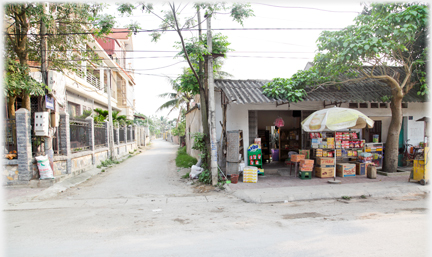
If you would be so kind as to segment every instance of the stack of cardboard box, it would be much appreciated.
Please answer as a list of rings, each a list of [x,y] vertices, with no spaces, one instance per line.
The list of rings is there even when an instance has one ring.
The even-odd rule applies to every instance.
[[[300,172],[305,171],[313,171],[314,164],[314,160],[308,159],[303,159],[305,160],[300,160]]]
[[[257,183],[258,177],[258,167],[248,166],[243,169],[243,183]]]
[[[325,178],[334,177],[334,172],[335,162],[334,158],[322,157],[316,157],[316,161],[315,174],[316,177]]]

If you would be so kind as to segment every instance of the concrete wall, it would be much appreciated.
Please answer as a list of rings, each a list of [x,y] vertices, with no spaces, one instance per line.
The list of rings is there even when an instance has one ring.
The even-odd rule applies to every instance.
[[[5,165],[3,169],[3,175],[4,179],[3,184],[5,185],[9,183],[13,183],[13,182],[18,180],[18,173],[19,175],[18,169],[18,165]]]
[[[193,144],[194,140],[193,138],[193,134],[198,132],[202,133],[202,123],[201,114],[200,110],[197,108],[186,114],[186,130],[185,137],[187,153],[191,156],[195,157],[195,158],[199,159],[199,156],[200,152],[192,149]],[[219,110],[219,114],[220,116],[220,112]],[[218,114],[216,111],[216,115]],[[220,137],[220,133],[219,131],[219,135]],[[216,118],[217,120],[217,115]]]
[[[227,131],[232,130],[243,130],[243,136],[247,139],[249,135],[248,118],[248,110],[268,111],[268,110],[281,112],[278,111],[297,110],[317,110],[324,109],[323,102],[313,101],[315,102],[304,102],[287,104],[276,107],[275,103],[271,104],[234,104],[232,103],[227,105]],[[428,103],[408,103],[408,108],[403,108],[403,113],[404,117],[413,116],[413,119],[408,121],[407,137],[409,138],[411,144],[416,145],[420,142],[423,142],[424,126],[423,122],[414,121],[425,116],[428,116]],[[374,120],[382,120],[382,142],[386,142],[391,116],[391,111],[389,107],[387,108],[358,108],[359,111],[367,115]],[[221,97],[221,92],[215,92],[216,114],[216,124],[220,124],[223,120],[222,116]],[[220,140],[221,132],[222,130],[220,125],[216,126],[217,136],[217,140]],[[275,117],[265,117],[258,115],[259,121],[266,120],[270,121]],[[244,156],[247,156],[247,149],[248,145],[244,145]],[[348,108],[349,104],[344,102],[340,107]],[[334,106],[328,106],[325,108],[331,108]],[[245,139],[245,144],[248,142]]]

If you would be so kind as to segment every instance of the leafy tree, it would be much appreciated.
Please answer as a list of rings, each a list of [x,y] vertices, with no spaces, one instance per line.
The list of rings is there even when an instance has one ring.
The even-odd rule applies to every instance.
[[[30,95],[40,96],[45,94],[46,85],[37,81],[30,76],[27,71],[28,67],[21,65],[18,61],[7,59],[6,62],[6,73],[4,87],[4,94],[8,99],[7,106],[8,104],[8,116],[11,118],[15,117],[15,102],[17,97],[22,97],[26,95]]]
[[[168,11],[162,11],[162,16],[153,11],[153,7],[154,6],[142,3],[137,4],[139,5],[123,4],[119,6],[118,10],[123,13],[131,14],[134,9],[138,8],[142,10],[155,15],[161,19],[161,24],[160,26],[162,33],[168,29],[172,29],[176,31],[180,39],[181,48],[188,63],[190,70],[193,74],[198,84],[201,107],[201,115],[203,123],[203,131],[206,136],[205,140],[210,153],[210,133],[208,121],[208,87],[204,81],[204,65],[202,60],[199,60],[198,69],[194,66],[193,59],[199,57],[193,56],[189,57],[187,49],[186,50],[187,45],[182,33],[183,29],[188,29],[197,26],[199,27],[199,38],[198,42],[204,42],[201,31],[201,17],[200,10],[204,11],[204,16],[206,19],[210,19],[220,10],[230,10],[230,14],[233,19],[241,24],[245,18],[253,16],[253,12],[249,7],[251,6],[246,3],[236,3],[228,7],[225,3],[195,3],[193,7],[197,10],[197,13],[194,17],[188,17],[183,21],[178,17],[186,5],[173,3],[168,3],[169,7]],[[161,38],[161,33],[155,32],[151,34],[154,41],[156,41]],[[210,162],[210,158],[206,158],[203,162]],[[196,21],[195,16],[199,19]]]
[[[49,53],[48,58],[48,69],[60,71],[68,70],[77,71],[85,62],[90,60],[94,63],[99,63],[98,55],[86,47],[86,42],[92,39],[92,35],[82,33],[84,28],[94,32],[96,36],[109,33],[114,24],[112,16],[108,15],[103,16],[99,15],[105,4],[93,3],[48,3],[48,12],[44,11],[44,4],[41,2],[24,2],[22,3],[9,3],[4,5],[6,34],[5,48],[4,57],[8,62],[18,60],[20,65],[19,68],[21,73],[25,74],[29,74],[29,61],[40,62],[41,58],[40,43],[40,37],[39,33],[41,26],[41,21],[43,21],[49,35],[47,37]],[[41,83],[36,84],[33,80],[29,79],[27,84],[21,83],[24,88],[19,95],[15,92],[6,95],[13,97],[17,96],[21,97],[23,101],[23,107],[30,110],[30,94],[41,95],[39,91],[45,89]],[[8,81],[13,81],[14,77],[7,77]],[[9,72],[6,76],[14,75]]]
[[[350,82],[357,82],[366,80],[382,82],[392,89],[390,96],[381,96],[390,100],[390,105],[392,116],[386,143],[385,166],[386,172],[395,172],[397,168],[398,146],[399,135],[402,123],[402,102],[405,95],[411,90],[417,90],[418,94],[425,96],[428,92],[428,86],[426,82],[426,72],[428,25],[428,5],[419,3],[378,3],[365,6],[364,11],[355,18],[355,25],[349,26],[340,31],[323,31],[318,39],[318,51],[314,60],[314,67],[307,71],[301,71],[293,76],[290,83],[297,83],[295,88],[299,89],[311,85],[317,86],[334,85]]]

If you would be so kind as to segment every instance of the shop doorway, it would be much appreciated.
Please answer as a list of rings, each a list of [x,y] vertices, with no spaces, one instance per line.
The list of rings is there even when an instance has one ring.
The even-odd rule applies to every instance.
[[[262,155],[263,161],[263,168],[267,171],[270,169],[278,169],[284,167],[286,167],[285,162],[291,152],[298,152],[302,145],[301,121],[302,111],[298,110],[288,110],[284,111],[249,111],[249,138],[260,138],[261,140]]]

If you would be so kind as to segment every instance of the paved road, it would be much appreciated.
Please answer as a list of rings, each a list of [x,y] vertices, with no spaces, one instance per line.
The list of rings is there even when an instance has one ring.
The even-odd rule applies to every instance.
[[[10,206],[3,212],[5,224],[5,256],[229,256],[421,256],[426,256],[427,234],[426,226],[427,212],[427,200],[424,195],[386,199],[364,199],[311,201],[270,204],[257,204],[245,203],[227,192],[194,193],[193,187],[181,180],[173,161],[177,147],[167,142],[155,140],[150,150],[127,160],[114,168],[49,200],[28,202]]]

